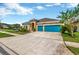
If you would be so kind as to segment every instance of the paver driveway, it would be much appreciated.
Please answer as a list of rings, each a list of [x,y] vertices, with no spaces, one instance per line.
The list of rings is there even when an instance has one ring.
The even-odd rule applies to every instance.
[[[14,51],[21,55],[30,55],[28,54],[35,55],[59,55],[63,54],[61,55],[66,54],[72,54],[65,46],[63,42],[63,40],[60,33],[57,33],[53,32],[55,33],[51,32],[35,32],[27,34],[14,37],[2,38],[0,38],[0,42],[1,42],[8,47]]]

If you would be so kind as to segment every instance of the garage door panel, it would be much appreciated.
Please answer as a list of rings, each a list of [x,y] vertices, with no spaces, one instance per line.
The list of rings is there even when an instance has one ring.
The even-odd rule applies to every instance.
[[[47,25],[44,27],[44,31],[49,32],[60,32],[60,26],[58,25]]]
[[[38,26],[38,31],[43,31],[43,26]]]
[[[44,30],[46,32],[60,32],[61,28],[60,25],[45,25],[43,30],[43,26],[38,26],[38,31],[43,31]]]

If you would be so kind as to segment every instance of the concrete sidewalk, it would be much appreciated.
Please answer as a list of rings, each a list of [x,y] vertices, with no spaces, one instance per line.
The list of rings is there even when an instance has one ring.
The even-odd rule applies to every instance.
[[[0,40],[1,44],[2,43],[14,51],[21,55],[72,55],[74,54],[70,52],[65,46],[62,38],[61,33],[53,32],[32,32],[34,33],[29,33],[27,34],[14,37],[2,38]]]
[[[79,43],[73,42],[65,41],[65,43],[67,46],[71,46],[77,48],[79,48]]]

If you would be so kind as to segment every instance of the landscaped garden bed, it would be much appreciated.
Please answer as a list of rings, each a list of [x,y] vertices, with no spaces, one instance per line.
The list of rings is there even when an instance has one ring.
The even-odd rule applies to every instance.
[[[12,35],[7,34],[5,33],[1,33],[0,31],[0,38],[7,37],[14,36]]]

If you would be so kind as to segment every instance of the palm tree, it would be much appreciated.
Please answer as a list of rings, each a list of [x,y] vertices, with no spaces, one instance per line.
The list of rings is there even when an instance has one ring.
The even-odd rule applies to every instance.
[[[61,22],[64,23],[64,26],[62,26],[62,30],[63,34],[66,30],[71,34],[72,37],[73,35],[73,24],[70,22],[72,22],[72,18],[74,15],[73,16],[73,11],[69,10],[65,11],[66,12],[62,11],[60,16],[57,17],[61,18]]]
[[[74,26],[73,21],[75,18],[76,17],[79,15],[79,5],[78,3],[77,8],[76,6],[73,10],[69,10],[60,12],[60,16],[57,17],[62,19],[61,20],[60,22],[64,23],[63,29],[65,29],[61,31],[65,32],[66,29],[71,35],[72,36],[73,36]]]

